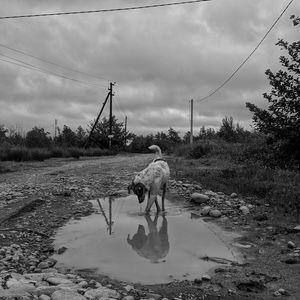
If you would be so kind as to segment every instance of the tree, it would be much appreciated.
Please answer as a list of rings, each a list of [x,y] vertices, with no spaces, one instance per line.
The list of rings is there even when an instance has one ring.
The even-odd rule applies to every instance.
[[[77,137],[75,132],[69,127],[65,125],[64,126],[61,135],[62,144],[67,147],[73,147],[77,145]]]
[[[45,132],[43,128],[34,127],[32,130],[28,131],[26,135],[25,141],[25,145],[28,147],[32,148],[35,147],[39,147],[43,148],[44,147],[48,147],[50,144],[50,138],[48,137],[49,133],[50,132]]]
[[[77,146],[79,147],[83,147],[85,145],[87,137],[87,133],[86,132],[82,127],[83,126],[78,126],[77,131],[76,129],[76,134]]]
[[[92,142],[103,148],[108,148],[109,144],[109,139],[108,139],[110,123],[108,118],[104,117],[96,126],[92,136]],[[125,139],[125,134],[124,125],[122,122],[118,122],[118,121],[114,115],[112,118],[112,132],[113,136],[112,141],[112,145],[115,147],[122,148],[124,147]],[[129,138],[131,137],[131,133],[127,133],[126,137]],[[90,122],[91,129],[94,123],[95,122]]]
[[[182,144],[181,143],[182,141],[179,135],[179,132],[175,131],[173,128],[169,128],[167,135],[168,140],[171,144],[176,145]]]
[[[3,126],[5,125],[0,125],[0,143],[6,140],[7,139],[6,134],[8,130]]]
[[[283,69],[273,73],[269,68],[265,73],[268,77],[271,88],[271,92],[262,94],[269,104],[267,109],[262,109],[251,103],[247,102],[246,106],[253,114],[253,121],[257,130],[267,135],[268,141],[278,156],[278,162],[281,161],[285,164],[294,160],[300,161],[300,84],[300,40],[290,43],[280,38],[276,45],[286,52],[286,56],[280,56],[279,60]],[[291,16],[295,27],[300,24],[299,17]]]

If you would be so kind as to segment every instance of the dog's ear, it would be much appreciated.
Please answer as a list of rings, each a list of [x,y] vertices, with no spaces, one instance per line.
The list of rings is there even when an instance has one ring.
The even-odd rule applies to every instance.
[[[130,183],[132,184],[128,185],[127,190],[128,190],[128,194],[130,194],[130,191],[133,190],[133,183]]]

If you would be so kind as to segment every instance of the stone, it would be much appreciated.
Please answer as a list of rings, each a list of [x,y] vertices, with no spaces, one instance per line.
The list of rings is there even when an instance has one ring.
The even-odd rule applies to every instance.
[[[212,191],[209,191],[209,190],[205,192],[205,195],[213,197],[217,197],[218,195],[218,194]]]
[[[297,247],[296,246],[294,242],[290,241],[289,240],[287,245],[289,249],[293,249]]]
[[[111,289],[104,287],[98,287],[100,288],[89,290],[83,295],[89,300],[96,300],[100,298],[101,297],[105,297],[109,298],[118,299],[120,298],[120,294],[117,292]]]
[[[6,300],[23,299],[33,299],[33,296],[30,294],[24,291],[20,290],[11,290],[5,289],[1,291],[0,296],[0,300]],[[62,300],[61,298],[60,300]]]
[[[194,281],[195,284],[201,284],[202,283],[202,279],[200,278],[195,278]]]
[[[196,193],[196,192],[191,195],[191,200],[196,203],[198,204],[202,204],[208,202],[209,200],[209,196],[205,195],[206,194]]]
[[[60,284],[67,285],[72,284],[74,283],[70,280],[65,278],[55,277],[50,277],[46,279],[47,282],[53,285],[62,285]]]
[[[259,214],[253,217],[254,220],[259,221],[263,221],[268,220],[268,217],[266,213],[261,213],[263,214]]]
[[[42,286],[38,287],[35,291],[38,296],[43,295],[51,296],[55,291],[59,290],[59,287],[55,286]]]
[[[39,263],[37,267],[37,268],[42,269],[47,269],[53,267],[57,262],[57,260],[50,258],[48,259],[46,259],[46,260]]]
[[[250,211],[248,207],[246,206],[242,206],[239,208],[241,212],[245,215],[250,213]]]
[[[195,188],[193,189],[201,191],[202,189],[203,188],[199,185],[196,184],[192,186]]]
[[[211,277],[207,274],[203,274],[201,278],[202,278],[203,281],[210,281],[211,279]]]
[[[228,200],[226,200],[225,203],[226,205],[231,206],[232,206],[232,203]]]
[[[201,211],[201,215],[206,216],[207,216],[212,208],[210,207],[212,206],[204,206],[202,210]]]
[[[300,225],[298,225],[294,227],[295,232],[296,231],[299,231],[300,233]]]
[[[132,296],[129,295],[124,297],[123,296],[122,300],[134,300],[136,299]]]
[[[221,211],[220,211],[216,209],[212,209],[214,210],[210,210],[209,213],[210,216],[215,218],[219,218],[222,214]]]
[[[229,196],[232,198],[237,198],[239,196],[235,193],[233,193]]]
[[[86,298],[85,297],[81,295],[76,292],[68,290],[57,290],[59,291],[55,291],[51,296],[51,300],[86,300]]]
[[[39,298],[39,300],[51,300],[51,298],[49,296],[45,295],[40,295]]]
[[[128,292],[131,292],[129,291],[134,290],[134,287],[130,285],[127,285],[123,288]]]
[[[146,297],[150,299],[158,300],[162,299],[162,296],[158,294],[152,293],[148,293],[147,292]]]

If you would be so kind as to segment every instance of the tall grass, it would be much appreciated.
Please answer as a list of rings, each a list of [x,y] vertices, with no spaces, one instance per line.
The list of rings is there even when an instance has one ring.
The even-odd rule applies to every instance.
[[[63,147],[43,148],[29,148],[22,146],[9,146],[5,145],[0,148],[0,161],[42,161],[48,159],[52,157],[57,158],[69,158],[67,157],[79,158],[82,156],[95,156],[112,155],[116,153],[107,149],[93,148],[86,149],[82,148],[74,148],[76,147],[68,148]]]
[[[175,154],[189,159],[172,158],[170,162],[171,169],[175,170],[175,176],[187,178],[190,180],[199,182],[206,188],[216,191],[221,191],[228,194],[235,192],[247,196],[254,196],[273,206],[281,207],[289,211],[295,211],[300,212],[300,174],[298,168],[290,169],[280,169],[272,164],[272,154],[266,146],[264,141],[260,140],[253,140],[243,144],[233,143],[229,143],[214,140],[213,142],[198,141],[193,147],[186,145],[176,149]]]

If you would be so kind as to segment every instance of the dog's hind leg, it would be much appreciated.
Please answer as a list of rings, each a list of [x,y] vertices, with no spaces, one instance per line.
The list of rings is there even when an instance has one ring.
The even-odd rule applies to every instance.
[[[163,185],[162,200],[162,211],[165,211],[165,208],[164,203],[167,186],[166,183],[164,184]]]

